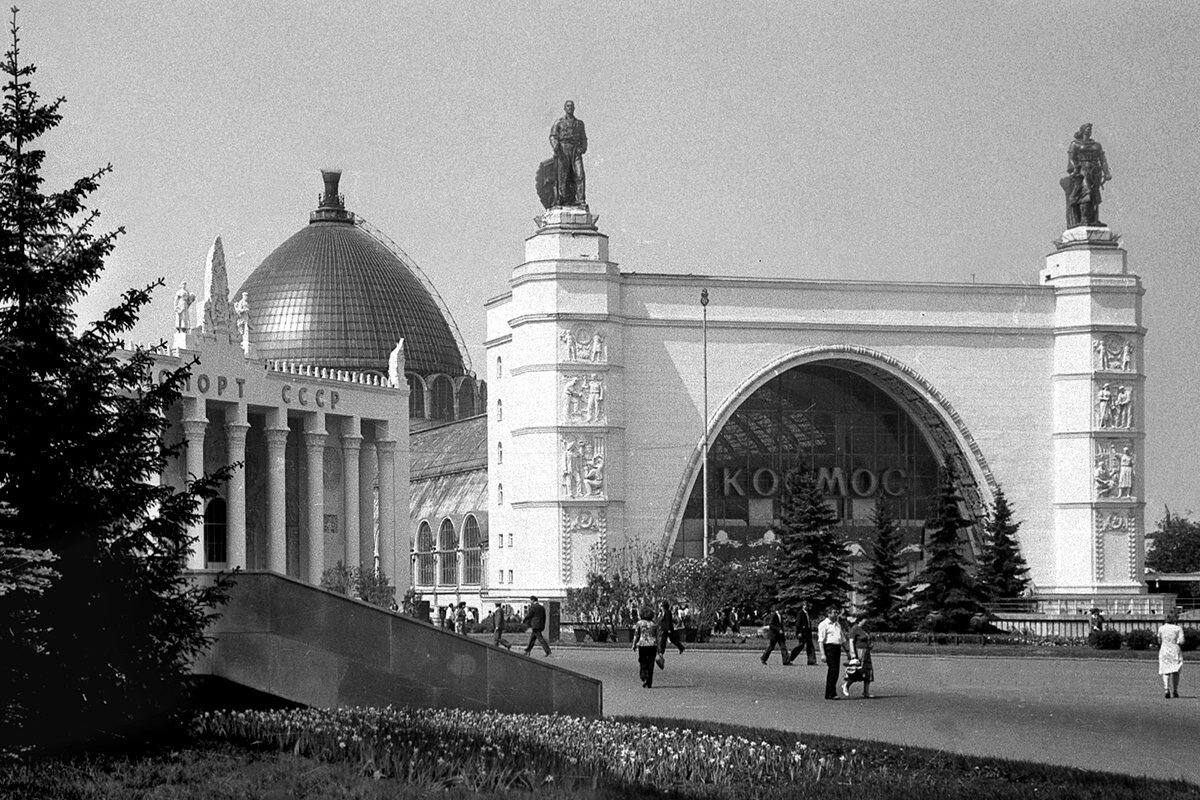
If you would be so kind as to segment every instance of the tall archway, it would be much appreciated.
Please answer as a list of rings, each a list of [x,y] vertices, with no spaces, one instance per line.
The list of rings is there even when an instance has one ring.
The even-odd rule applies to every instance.
[[[710,430],[709,488],[710,553],[732,557],[750,557],[777,513],[775,501],[783,475],[790,467],[803,466],[815,471],[850,540],[852,552],[869,542],[869,514],[880,492],[894,502],[918,554],[928,498],[934,491],[937,470],[944,458],[954,465],[968,514],[982,516],[993,495],[994,481],[984,458],[965,424],[948,400],[917,372],[885,354],[855,346],[808,348],[789,354],[747,380],[719,405]],[[665,542],[674,558],[699,555],[703,536],[701,450],[698,446],[682,479],[665,532]],[[968,539],[971,550],[977,550],[978,542]]]

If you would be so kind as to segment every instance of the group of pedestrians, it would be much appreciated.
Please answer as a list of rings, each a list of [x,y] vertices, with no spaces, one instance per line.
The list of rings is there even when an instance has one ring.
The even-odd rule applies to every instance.
[[[805,601],[796,613],[795,630],[799,640],[795,648],[788,651],[783,613],[780,608],[773,609],[768,615],[766,621],[768,643],[759,660],[765,665],[774,649],[779,649],[784,666],[792,665],[803,651],[808,665],[816,665],[817,654],[827,668],[825,691],[825,700],[837,700],[839,683],[843,696],[849,696],[849,686],[860,681],[863,685],[863,697],[870,698],[870,685],[874,678],[871,656],[871,638],[865,623],[865,614],[848,619],[837,606],[829,607],[817,627],[815,649],[809,604]],[[847,656],[845,676],[840,675],[842,652]]]

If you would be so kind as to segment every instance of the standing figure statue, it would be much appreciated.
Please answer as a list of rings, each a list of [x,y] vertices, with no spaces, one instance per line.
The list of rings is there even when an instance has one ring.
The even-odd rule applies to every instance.
[[[1067,174],[1060,182],[1066,194],[1067,220],[1068,228],[1080,226],[1104,226],[1098,215],[1098,209],[1101,202],[1101,187],[1112,178],[1101,143],[1091,139],[1093,127],[1091,123],[1085,123],[1074,136],[1073,140],[1068,146],[1068,157]]]
[[[575,107],[573,101],[567,100],[564,105],[565,115],[553,124],[549,138],[553,153],[556,170],[556,204],[586,207],[585,176],[582,156],[587,152],[587,140],[584,123],[573,115]]]
[[[174,307],[176,317],[175,324],[176,331],[185,332],[189,329],[189,311],[196,298],[194,294],[187,290],[187,282],[183,281],[175,296]]]
[[[247,293],[243,292],[241,297],[234,305],[234,310],[236,317],[236,324],[239,335],[244,338],[248,335],[250,322],[249,317],[249,306]]]

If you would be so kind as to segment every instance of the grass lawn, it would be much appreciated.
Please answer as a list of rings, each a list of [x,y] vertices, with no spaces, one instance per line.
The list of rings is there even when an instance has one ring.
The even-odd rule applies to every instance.
[[[206,738],[195,739],[134,754],[93,754],[12,763],[0,771],[0,797],[27,800],[89,800],[102,798],[184,800],[319,798],[528,798],[532,797],[569,798],[828,798],[838,800],[971,798],[975,800],[1016,800],[1020,798],[1146,800],[1177,800],[1200,797],[1200,786],[1179,781],[1159,781],[1061,767],[964,756],[931,750],[728,725],[631,718],[612,722],[640,727],[654,725],[659,731],[696,730],[715,736],[731,736],[788,749],[801,743],[828,768],[826,774],[808,772],[795,782],[774,780],[721,786],[670,785],[648,786],[614,779],[610,776],[574,778],[563,775],[553,778],[536,769],[529,773],[541,775],[534,787],[520,778],[521,754],[512,753],[512,778],[506,788],[489,787],[475,791],[483,776],[442,770],[440,779],[400,780],[353,756],[330,762],[296,752],[302,748]],[[465,755],[447,748],[438,763]]]

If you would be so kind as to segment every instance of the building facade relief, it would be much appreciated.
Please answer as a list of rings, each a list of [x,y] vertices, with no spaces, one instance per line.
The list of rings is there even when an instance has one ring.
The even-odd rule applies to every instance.
[[[1136,458],[1133,454],[1133,444],[1131,440],[1104,440],[1096,443],[1094,474],[1094,481],[1097,499],[1135,499]]]
[[[1133,387],[1130,385],[1104,382],[1096,392],[1095,407],[1096,426],[1101,429],[1132,429],[1134,405]]]
[[[608,523],[606,511],[602,508],[594,509],[590,508],[574,509],[566,508],[562,512],[561,555],[561,572],[563,581],[571,581],[577,572],[582,577],[597,552],[608,553],[607,535],[608,531]]]
[[[566,422],[578,424],[601,424],[606,421],[605,398],[605,383],[603,375],[593,374],[563,375],[563,417]]]
[[[560,357],[563,361],[577,363],[607,363],[607,349],[604,332],[601,327],[581,325],[562,329],[559,334],[560,346]]]
[[[1094,362],[1094,369],[1098,371],[1111,371],[1130,372],[1134,371],[1134,343],[1128,338],[1119,334],[1107,334],[1097,337],[1093,340]]]
[[[564,496],[571,499],[592,498],[606,498],[606,491],[604,470],[605,458],[605,441],[603,436],[596,435],[589,438],[580,437],[576,438],[566,437],[562,439],[563,466],[562,477],[562,488]]]

